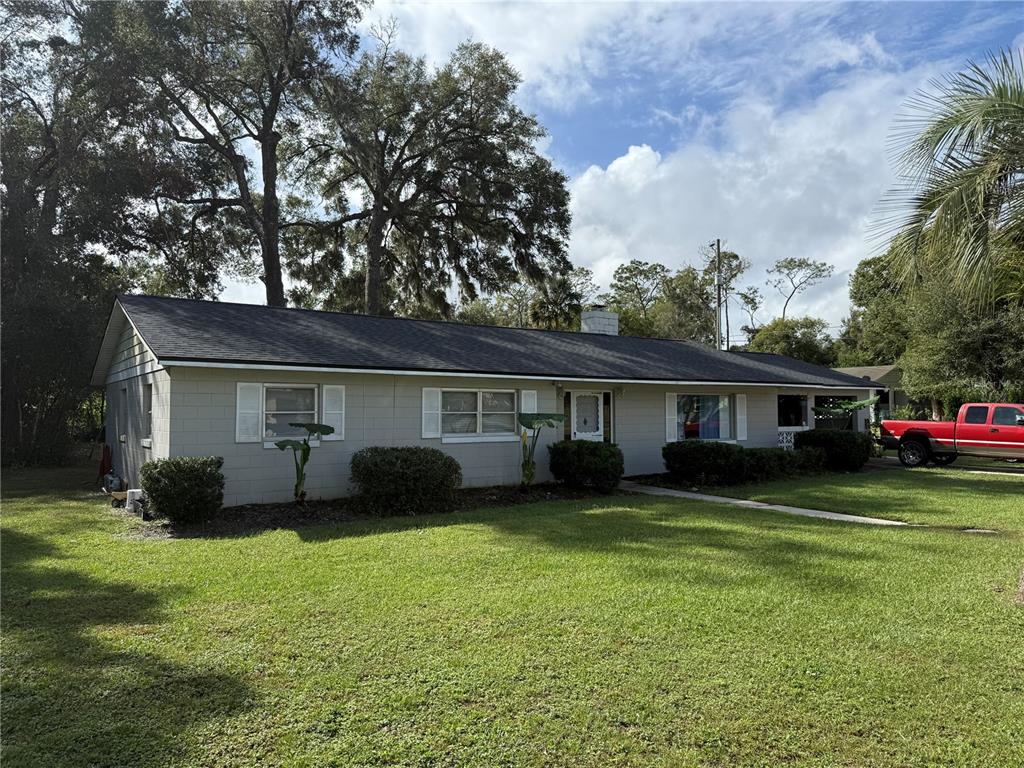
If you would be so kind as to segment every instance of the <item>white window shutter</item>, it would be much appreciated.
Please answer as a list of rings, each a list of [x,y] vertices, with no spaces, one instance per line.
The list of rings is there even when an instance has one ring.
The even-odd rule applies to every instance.
[[[520,413],[532,414],[537,412],[537,390],[520,390],[520,405],[519,409]]]
[[[533,414],[537,413],[537,390],[520,390],[519,395],[519,414]],[[526,427],[520,427],[521,432],[527,432]]]
[[[665,396],[665,436],[666,442],[676,442],[678,439],[677,394],[668,392]]]
[[[730,412],[731,404],[731,396],[727,395],[723,395],[719,397],[719,411],[720,439],[727,440],[732,439],[731,429],[732,421]]]
[[[437,388],[422,388],[422,438],[441,438],[441,390]]]
[[[735,399],[736,441],[744,441],[748,439],[747,424],[747,396],[744,394],[736,394]]]
[[[238,382],[236,389],[236,432],[235,439],[237,443],[260,442],[263,434],[263,421],[262,385],[258,383],[252,383]]]
[[[323,385],[323,424],[333,427],[335,431],[331,434],[322,437],[323,440],[344,440],[345,424],[345,414],[346,394],[345,385]]]

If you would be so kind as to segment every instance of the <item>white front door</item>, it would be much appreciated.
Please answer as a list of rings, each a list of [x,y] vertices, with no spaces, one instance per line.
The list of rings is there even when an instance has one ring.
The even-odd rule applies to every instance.
[[[603,392],[573,392],[572,401],[572,439],[583,440],[602,441],[604,435],[603,412]]]

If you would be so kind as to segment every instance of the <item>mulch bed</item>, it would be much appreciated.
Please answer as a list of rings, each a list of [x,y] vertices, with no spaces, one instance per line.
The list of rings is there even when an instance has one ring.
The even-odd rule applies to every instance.
[[[314,525],[382,519],[362,511],[358,498],[341,498],[330,500],[309,500],[301,506],[291,502],[247,505],[224,508],[213,520],[200,524],[185,526],[174,526],[167,520],[140,521],[132,515],[139,527],[135,534],[144,538],[215,538],[251,535],[262,531],[280,529],[292,529]],[[491,507],[505,507],[534,503],[602,497],[592,491],[574,489],[555,484],[539,484],[526,489],[510,486],[460,489],[457,493],[455,512]]]

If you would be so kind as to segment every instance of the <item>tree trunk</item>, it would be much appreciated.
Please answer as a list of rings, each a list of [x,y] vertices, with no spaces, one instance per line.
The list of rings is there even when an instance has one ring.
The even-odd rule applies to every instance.
[[[367,315],[380,315],[382,302],[382,265],[384,248],[383,241],[386,216],[380,203],[375,203],[370,218],[367,247],[367,257],[365,281],[364,310]]]
[[[941,401],[938,399],[933,397],[931,400],[931,404],[932,420],[939,421],[943,420],[943,409]]]
[[[264,280],[267,297],[267,306],[288,306],[284,294],[280,253],[280,207],[277,189],[277,179],[278,173],[276,152],[280,136],[272,130],[261,144],[263,183],[262,231],[261,244],[264,269]]]

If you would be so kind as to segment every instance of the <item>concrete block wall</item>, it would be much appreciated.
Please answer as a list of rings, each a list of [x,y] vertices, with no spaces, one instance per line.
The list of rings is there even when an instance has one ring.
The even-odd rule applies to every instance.
[[[519,483],[521,452],[519,442],[450,443],[438,438],[422,438],[422,391],[423,387],[536,390],[538,412],[562,412],[562,393],[575,390],[613,391],[613,438],[623,450],[627,475],[663,471],[661,449],[665,442],[665,393],[747,395],[747,446],[777,446],[777,394],[814,394],[822,391],[735,386],[680,386],[629,384],[617,387],[586,383],[538,381],[509,378],[463,378],[452,376],[409,376],[177,367],[168,369],[170,380],[169,455],[217,455],[225,458],[225,505],[285,501],[291,499],[294,471],[291,454],[260,443],[235,442],[235,402],[238,382],[323,385],[340,384],[346,387],[344,440],[324,441],[314,448],[308,469],[307,490],[311,498],[333,498],[350,494],[349,469],[352,455],[363,447],[414,445],[439,447],[461,463],[465,486],[509,485]],[[537,450],[538,482],[549,481],[547,445],[562,438],[560,429],[545,429]],[[833,392],[862,397],[864,392],[852,390]]]

